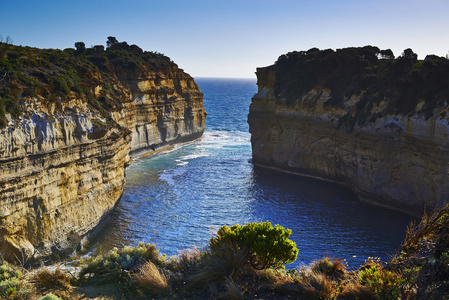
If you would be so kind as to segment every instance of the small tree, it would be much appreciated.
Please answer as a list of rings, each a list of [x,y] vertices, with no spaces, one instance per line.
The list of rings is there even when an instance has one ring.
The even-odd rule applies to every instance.
[[[245,249],[249,253],[252,266],[258,269],[262,269],[271,267],[276,268],[284,268],[284,263],[291,263],[295,261],[299,250],[296,246],[296,243],[287,238],[291,235],[291,229],[286,229],[276,224],[274,228],[269,221],[258,223],[250,223],[243,226],[236,224],[229,228],[225,225],[218,230],[216,238],[211,238],[210,245],[212,252],[224,243],[230,244],[234,247],[241,249]]]
[[[76,42],[75,45],[76,50],[75,53],[78,54],[84,54],[86,50],[85,43],[83,42]]]
[[[402,59],[406,59],[411,61],[412,62],[416,62],[417,60],[418,55],[411,50],[413,49],[408,48],[406,49],[405,49],[401,57]]]
[[[4,40],[2,35],[0,35],[0,58],[3,58],[5,56],[8,49],[13,42],[12,38],[9,36],[7,36],[5,41],[2,40]]]
[[[393,53],[391,49],[387,49],[386,50],[382,50],[381,49],[380,54],[383,59],[393,59],[395,58]]]
[[[108,38],[107,36],[107,41],[106,43],[108,48],[115,44],[119,43],[117,39],[115,37],[111,36],[109,36]]]

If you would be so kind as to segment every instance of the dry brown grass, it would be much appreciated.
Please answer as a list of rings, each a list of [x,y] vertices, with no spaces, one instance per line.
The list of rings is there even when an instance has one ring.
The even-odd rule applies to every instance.
[[[342,300],[374,300],[378,299],[375,294],[368,286],[364,286],[359,283],[355,280],[350,280],[352,281],[348,281],[341,285],[341,290],[339,294],[337,299]]]
[[[338,284],[322,273],[316,272],[310,270],[304,271],[303,269],[301,273],[294,276],[290,276],[286,275],[282,276],[279,273],[270,280],[275,283],[274,287],[279,291],[290,296],[308,299],[335,299],[338,293],[337,288]]]
[[[198,272],[189,278],[190,286],[198,286],[203,285],[209,282],[216,282],[224,280],[227,276],[235,279],[240,272],[248,263],[248,252],[244,249],[238,249],[230,245],[224,244],[216,249],[203,258],[199,265]]]
[[[229,278],[226,278],[224,286],[225,286],[225,291],[222,296],[223,299],[232,300],[242,300],[243,298],[242,292],[239,286],[232,278],[228,277]]]
[[[445,206],[445,207],[433,210],[428,215],[425,211],[421,220],[417,226],[415,222],[413,222],[409,225],[407,229],[406,236],[401,246],[402,252],[407,253],[413,252],[422,242],[426,238],[430,236],[435,235],[440,231],[446,228],[449,228],[449,205]],[[449,242],[447,239],[445,243]]]
[[[140,289],[154,293],[159,294],[169,294],[171,290],[170,286],[166,277],[157,267],[156,265],[149,261],[148,261],[139,268],[139,272],[132,275],[132,282],[137,285]]]
[[[337,293],[337,285],[332,281],[324,274],[315,272],[311,272],[310,274],[299,281],[297,286],[298,294],[301,294],[313,299],[334,299]]]
[[[70,287],[73,282],[75,281],[75,277],[69,272],[58,267],[54,268],[48,267],[43,267],[37,271],[34,276],[33,280],[36,285],[41,288],[58,287],[62,287],[66,288]]]
[[[179,253],[177,260],[180,269],[184,271],[191,269],[200,260],[202,255],[200,250],[198,248],[194,247],[195,248],[185,250]]]
[[[321,260],[315,261],[311,264],[310,268],[312,272],[320,273],[333,277],[339,277],[345,273],[346,271],[346,266],[343,260],[339,259],[331,259],[326,257],[322,259]]]

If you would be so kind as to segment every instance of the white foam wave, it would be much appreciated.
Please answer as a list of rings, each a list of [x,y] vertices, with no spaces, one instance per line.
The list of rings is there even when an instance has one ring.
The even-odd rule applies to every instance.
[[[227,146],[240,146],[248,144],[250,139],[250,134],[248,133],[236,131],[206,131],[203,136],[201,143],[207,147],[214,148],[221,148]]]
[[[166,182],[170,185],[175,185],[176,183],[176,177],[181,176],[187,171],[187,169],[183,167],[178,167],[180,168],[171,169],[163,172],[158,175],[158,178],[161,180]]]

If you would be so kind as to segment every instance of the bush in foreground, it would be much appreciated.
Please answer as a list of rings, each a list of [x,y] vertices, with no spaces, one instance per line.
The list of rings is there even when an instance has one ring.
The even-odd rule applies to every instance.
[[[217,233],[217,237],[210,240],[210,246],[212,252],[224,244],[228,244],[234,247],[248,251],[251,264],[257,269],[272,268],[284,268],[284,264],[293,262],[297,259],[298,250],[296,243],[287,238],[291,235],[291,230],[278,225],[273,226],[268,222],[252,223],[241,226],[236,224],[229,228],[225,225],[220,228]]]
[[[156,262],[160,259],[158,250],[154,244],[149,244],[141,243],[136,247],[125,247],[119,251],[116,247],[110,251],[104,256],[98,256],[87,260],[85,265],[81,270],[79,274],[80,279],[82,279],[87,275],[100,279],[110,280],[111,279],[128,279],[130,273],[136,272],[140,266],[146,262]]]
[[[344,261],[325,257],[313,262],[308,266],[297,269],[284,270],[284,264],[292,261],[297,255],[296,246],[291,244],[287,238],[291,232],[277,225],[273,227],[269,222],[221,227],[216,237],[211,238],[209,247],[202,250],[194,249],[182,252],[178,256],[169,258],[160,254],[155,245],[142,243],[136,247],[126,247],[122,249],[113,249],[106,255],[89,258],[85,261],[78,276],[79,280],[65,280],[69,277],[58,271],[52,272],[45,270],[34,271],[36,284],[40,290],[42,296],[51,292],[64,299],[67,292],[81,291],[93,284],[99,295],[106,295],[105,299],[142,297],[147,298],[230,299],[283,299],[287,298],[312,299],[449,299],[449,206],[422,218],[422,223],[410,227],[401,252],[389,262],[383,262],[370,258],[357,271],[347,271]],[[23,280],[21,274],[5,262],[0,268],[0,298],[11,299],[30,299],[29,285]],[[52,286],[58,289],[47,290]],[[81,294],[79,298],[86,296]]]

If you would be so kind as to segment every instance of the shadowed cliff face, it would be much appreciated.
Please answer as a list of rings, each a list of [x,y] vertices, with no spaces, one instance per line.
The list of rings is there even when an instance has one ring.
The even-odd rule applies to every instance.
[[[286,75],[282,73],[282,68],[277,64],[270,67],[257,69],[258,93],[253,97],[248,118],[250,129],[254,163],[277,168],[344,184],[356,191],[362,199],[382,205],[415,213],[421,213],[424,206],[431,208],[449,203],[449,179],[448,175],[449,157],[449,122],[447,116],[448,106],[439,99],[447,97],[447,87],[443,84],[434,90],[436,96],[431,99],[410,97],[411,104],[403,105],[400,100],[404,91],[402,87],[394,88],[394,82],[388,82],[389,90],[380,90],[376,93],[373,87],[380,82],[376,80],[365,86],[361,84],[356,92],[346,86],[346,91],[341,94],[333,92],[333,86],[318,76],[308,84],[307,90],[298,85],[297,78],[290,78],[290,83],[297,86],[289,86]],[[366,98],[367,94],[384,96],[372,101]],[[335,100],[336,96],[340,97],[337,105]],[[445,61],[443,67],[447,66]]]
[[[0,253],[8,260],[34,258],[70,251],[78,245],[82,237],[95,227],[115,205],[122,193],[125,181],[125,168],[129,163],[130,154],[197,138],[204,132],[206,112],[203,107],[202,94],[193,79],[165,57],[151,53],[147,53],[122,43],[118,48],[101,52],[92,52],[78,57],[69,51],[47,50],[10,46],[0,61],[2,83],[0,87],[2,123],[0,130]],[[17,58],[21,55],[26,56],[20,64]]]

